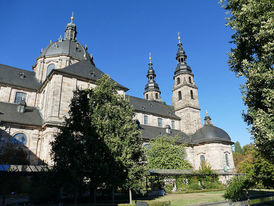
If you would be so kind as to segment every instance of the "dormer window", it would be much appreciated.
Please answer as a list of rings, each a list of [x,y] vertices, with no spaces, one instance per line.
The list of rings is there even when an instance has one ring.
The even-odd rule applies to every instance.
[[[26,103],[26,93],[22,92],[16,92],[15,99],[14,98],[14,103],[19,104],[20,103],[23,98]]]
[[[55,64],[50,64],[49,66],[48,64],[47,71],[47,77],[54,68],[55,70]]]

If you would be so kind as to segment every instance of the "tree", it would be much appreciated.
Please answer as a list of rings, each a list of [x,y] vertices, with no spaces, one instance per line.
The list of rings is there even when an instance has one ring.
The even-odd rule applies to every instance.
[[[274,4],[272,0],[221,0],[225,9],[230,12],[230,17],[227,18],[228,24],[235,32],[232,37],[232,43],[235,44],[235,48],[231,49],[231,53],[229,56],[229,64],[232,70],[239,76],[245,77],[246,82],[242,87],[242,91],[244,103],[247,105],[247,111],[244,115],[244,118],[248,125],[252,125],[251,134],[253,135],[255,143],[258,146],[260,153],[272,162],[274,161],[274,107],[274,70],[273,70],[274,56],[273,58],[274,50],[273,44],[274,40],[273,30]]]
[[[251,144],[244,146],[244,159],[240,162],[238,164],[237,168],[237,172],[241,173],[245,173],[248,178],[253,181],[256,187],[273,188],[274,182],[273,178],[274,174],[274,164],[268,161],[259,153],[257,148],[252,144]]]
[[[75,188],[75,192],[76,196],[88,181],[92,190],[104,186],[130,188],[135,190],[139,189],[139,181],[143,174],[143,168],[140,162],[143,154],[141,146],[140,134],[137,128],[136,122],[133,119],[134,113],[132,107],[125,98],[117,93],[117,86],[106,74],[97,81],[98,85],[95,89],[82,90],[77,90],[74,94],[70,107],[69,116],[65,121],[65,125],[60,130],[60,132],[52,143],[52,153],[55,164],[54,169],[60,177],[63,186],[70,188]]]
[[[176,143],[176,137],[160,136],[150,141],[150,145],[149,146],[146,150],[147,164],[147,168],[150,169],[187,169],[191,168],[191,167],[190,163],[186,160],[185,159],[186,154],[185,153],[185,145]]]
[[[236,141],[235,144],[235,153],[243,154],[243,150],[241,146],[239,141]]]

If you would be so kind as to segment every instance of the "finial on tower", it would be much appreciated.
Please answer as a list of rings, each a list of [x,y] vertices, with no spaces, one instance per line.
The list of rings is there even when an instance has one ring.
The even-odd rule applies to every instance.
[[[206,115],[204,119],[204,125],[213,125],[211,121],[211,119],[209,115],[208,116],[208,112],[206,109]]]
[[[151,52],[149,52],[149,63],[151,63],[151,58],[152,60],[151,56]]]
[[[178,37],[179,45],[181,42],[180,31],[179,33],[178,31]]]
[[[71,21],[71,23],[73,23],[74,17],[74,12],[72,12]]]

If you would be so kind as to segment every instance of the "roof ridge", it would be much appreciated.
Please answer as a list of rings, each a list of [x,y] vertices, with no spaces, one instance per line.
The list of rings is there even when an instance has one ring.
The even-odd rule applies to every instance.
[[[4,67],[8,67],[8,69],[12,69],[26,72],[33,74],[35,74],[35,72],[29,70],[18,68],[16,67],[3,64],[0,64],[0,68],[2,65]]]

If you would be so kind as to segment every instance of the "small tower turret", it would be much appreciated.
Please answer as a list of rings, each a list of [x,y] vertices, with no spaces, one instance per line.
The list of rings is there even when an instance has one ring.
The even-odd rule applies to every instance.
[[[151,61],[151,53],[149,53],[149,66],[147,74],[148,82],[145,87],[144,98],[148,100],[162,101],[160,96],[161,92],[160,93],[159,87],[155,80],[156,75],[154,69],[153,70],[153,65]]]
[[[65,38],[63,39],[68,40],[76,40],[77,31],[76,30],[76,26],[73,22],[74,19],[73,14],[72,12],[71,21],[71,22],[67,24],[67,26],[65,32]]]
[[[194,76],[191,69],[187,64],[186,59],[187,61],[187,55],[183,49],[181,41],[180,35],[178,32],[178,48],[176,56],[177,66],[174,73],[174,78],[173,76],[174,82],[172,100],[172,105],[174,106],[175,112],[177,116],[181,117],[180,126],[182,131],[188,134],[192,134],[196,132],[201,126],[200,109],[198,99],[197,87],[194,81]]]

